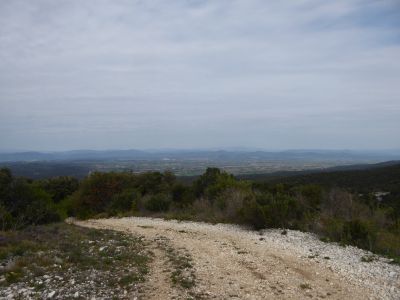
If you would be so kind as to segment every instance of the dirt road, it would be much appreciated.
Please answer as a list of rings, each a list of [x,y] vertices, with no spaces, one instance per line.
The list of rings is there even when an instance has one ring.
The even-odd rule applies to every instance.
[[[290,236],[297,232],[289,231],[286,237],[276,231],[264,232],[249,231],[233,225],[214,225],[201,223],[169,221],[146,218],[123,218],[121,219],[106,219],[83,221],[75,221],[77,225],[95,228],[110,229],[143,235],[154,250],[154,259],[147,285],[143,292],[143,299],[187,299],[187,297],[214,299],[313,299],[321,298],[332,299],[396,299],[400,292],[398,268],[387,270],[384,263],[369,266],[357,261],[366,271],[370,268],[384,268],[393,278],[393,282],[381,282],[387,280],[378,276],[364,276],[358,271],[346,273],[347,261],[339,262],[342,255],[339,250],[331,249],[331,253],[337,253],[337,259],[326,256],[319,256],[309,249],[316,242],[290,243]],[[192,272],[189,284],[179,286],[179,278],[171,280],[171,274],[176,266],[180,277],[185,277],[184,272]],[[186,259],[186,266],[181,275],[179,263]],[[377,269],[376,274],[384,273]],[[356,267],[352,266],[349,271]]]

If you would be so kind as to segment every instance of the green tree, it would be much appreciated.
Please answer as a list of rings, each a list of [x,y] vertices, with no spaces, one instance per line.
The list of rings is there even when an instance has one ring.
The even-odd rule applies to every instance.
[[[61,177],[56,177],[39,181],[36,183],[41,187],[50,195],[54,203],[59,203],[59,202],[75,192],[79,186],[79,182],[76,178],[68,176],[59,176]]]

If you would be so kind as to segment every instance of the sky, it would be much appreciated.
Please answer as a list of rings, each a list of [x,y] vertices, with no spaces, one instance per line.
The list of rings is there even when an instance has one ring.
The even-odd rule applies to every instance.
[[[15,0],[0,2],[0,150],[31,150],[187,148],[223,148],[240,147],[269,149],[400,149],[400,4],[398,0],[360,1],[352,0],[324,1],[305,0],[293,1],[237,0],[56,0]]]

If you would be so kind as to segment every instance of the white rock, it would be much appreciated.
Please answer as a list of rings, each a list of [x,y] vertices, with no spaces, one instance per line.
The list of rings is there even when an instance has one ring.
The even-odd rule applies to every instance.
[[[47,297],[50,299],[53,298],[56,292],[57,291],[53,291],[49,293]]]
[[[74,298],[78,298],[79,296],[79,292],[75,292],[74,294]]]
[[[55,257],[54,260],[56,263],[61,264],[63,261],[61,258],[57,257]]]

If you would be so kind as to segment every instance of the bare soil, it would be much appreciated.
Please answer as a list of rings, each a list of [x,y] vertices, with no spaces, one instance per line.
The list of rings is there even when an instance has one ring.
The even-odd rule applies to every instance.
[[[142,295],[143,299],[185,299],[189,298],[224,299],[351,299],[393,299],[399,290],[392,288],[392,293],[384,294],[380,293],[375,289],[374,282],[362,280],[363,276],[346,276],[330,266],[335,262],[326,263],[320,260],[304,256],[304,249],[297,250],[280,242],[280,238],[268,239],[261,233],[244,229],[231,225],[215,225],[202,223],[170,221],[147,218],[122,218],[120,219],[105,219],[82,221],[74,221],[76,225],[101,229],[111,229],[143,236],[153,246],[155,255],[150,273]],[[171,252],[174,256],[175,250],[178,256],[184,254],[190,259],[190,271],[194,273],[194,285],[185,288],[172,280],[171,274],[177,266],[171,263]],[[169,254],[157,243],[161,239],[168,243]],[[375,284],[382,285],[378,277]],[[182,274],[189,271],[185,267]]]

